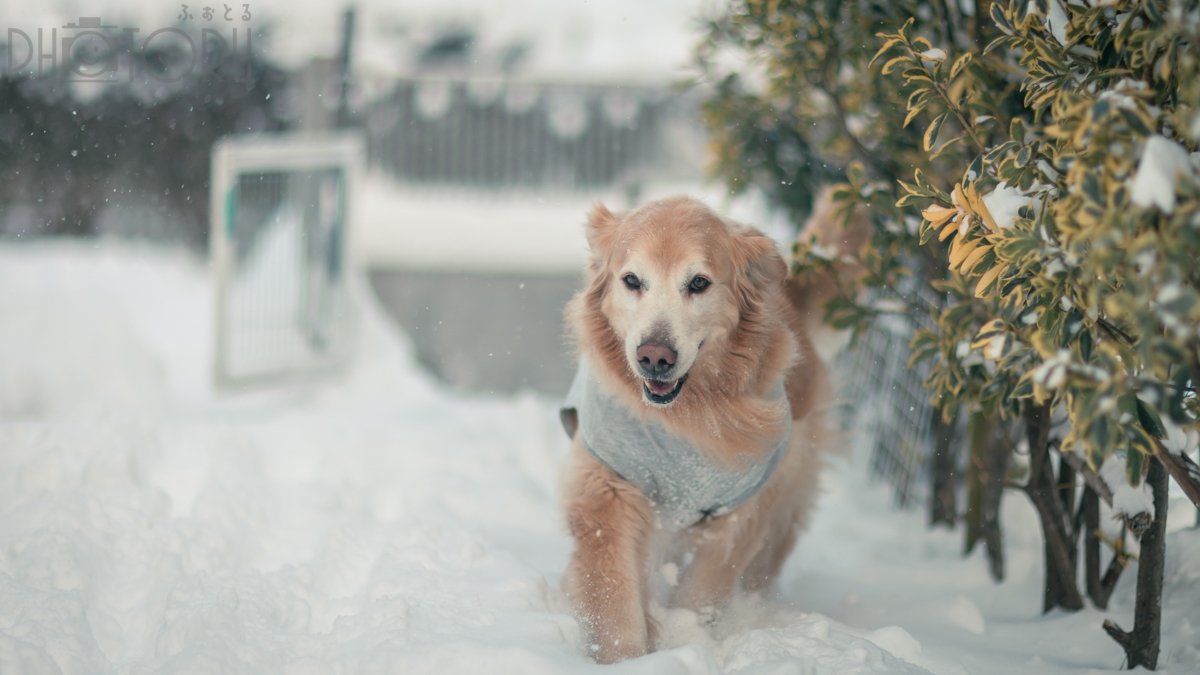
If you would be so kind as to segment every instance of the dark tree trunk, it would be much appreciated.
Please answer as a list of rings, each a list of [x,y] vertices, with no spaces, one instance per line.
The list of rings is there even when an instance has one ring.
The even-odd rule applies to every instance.
[[[1160,645],[1163,569],[1165,554],[1165,537],[1168,503],[1168,487],[1166,470],[1158,459],[1151,458],[1147,481],[1152,490],[1155,513],[1151,526],[1142,534],[1135,606],[1134,629],[1129,632],[1123,631],[1115,622],[1105,621],[1104,630],[1125,649],[1127,659],[1127,668],[1132,669],[1142,666],[1152,671],[1156,668]]]
[[[1055,478],[1051,460],[1048,439],[1050,420],[1050,403],[1039,405],[1026,404],[1024,415],[1030,454],[1030,477],[1024,489],[1038,513],[1043,535],[1045,570],[1043,601],[1043,611],[1048,612],[1057,607],[1073,611],[1083,608],[1083,600],[1078,588],[1076,570],[1076,549],[1070,520],[1062,507],[1061,492]]]
[[[356,10],[352,4],[343,13],[342,38],[338,61],[339,92],[337,106],[337,116],[336,123],[339,128],[346,128],[350,124],[349,101],[348,103],[351,80],[351,57],[353,49]]]
[[[1084,542],[1085,587],[1088,595],[1096,606],[1102,609],[1107,606],[1108,594],[1101,591],[1100,560],[1099,517],[1099,495],[1089,486],[1085,486],[1081,499],[1080,512]]]
[[[1118,580],[1125,567],[1125,557],[1122,553],[1115,551],[1103,576],[1100,571],[1101,566],[1100,509],[1101,495],[1090,485],[1086,485],[1081,496],[1080,507],[1080,516],[1084,541],[1085,586],[1089,597],[1097,608],[1105,609]]]
[[[991,577],[998,582],[1005,578],[1005,562],[999,510],[1007,472],[1010,450],[1009,440],[1001,431],[994,416],[976,412],[971,416],[968,433],[970,448],[970,458],[967,471],[967,504],[965,516],[967,526],[965,534],[964,554],[969,554],[980,541],[984,541]]]
[[[1105,572],[1101,575],[1100,503],[1113,504],[1112,490],[1104,481],[1077,453],[1060,453],[1061,460],[1070,466],[1072,471],[1082,477],[1084,486],[1075,519],[1075,537],[1082,533],[1084,540],[1085,585],[1087,593],[1097,608],[1104,609],[1127,563],[1127,557],[1122,548],[1114,548],[1114,553]],[[1149,524],[1151,518],[1145,514],[1124,514],[1126,528],[1122,528],[1121,543],[1124,542],[1126,529],[1138,537],[1143,530],[1133,526],[1144,521]]]
[[[931,430],[935,443],[934,455],[930,466],[931,482],[930,527],[942,525],[953,529],[957,520],[957,464],[958,454],[952,442],[954,426],[953,421],[948,424],[943,421],[940,411],[935,408],[932,412]]]
[[[966,482],[966,500],[964,512],[965,528],[964,555],[972,552],[983,536],[983,516],[984,486],[987,480],[986,456],[989,449],[986,438],[989,434],[988,426],[989,418],[981,412],[975,412],[969,416],[967,437],[968,445],[968,459],[965,478]]]
[[[1059,469],[1057,479],[1058,493],[1062,509],[1066,513],[1073,513],[1075,509],[1076,481],[1076,473],[1074,469],[1071,465],[1060,452]],[[1074,527],[1072,533],[1075,534],[1074,529]]]
[[[1011,451],[1006,434],[1000,439],[1004,447],[994,446],[989,456],[989,480],[985,485],[984,518],[984,537],[991,575],[995,581],[1002,581],[1005,577],[1006,571],[1000,511]]]

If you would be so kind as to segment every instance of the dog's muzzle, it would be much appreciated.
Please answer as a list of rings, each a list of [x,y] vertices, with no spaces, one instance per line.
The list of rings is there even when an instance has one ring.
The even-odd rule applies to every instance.
[[[648,402],[659,405],[670,404],[678,395],[686,379],[686,375],[678,378],[673,377],[678,356],[677,351],[668,343],[657,341],[648,341],[641,344],[636,352],[638,371],[644,380],[643,393]]]
[[[682,389],[687,379],[686,374],[684,376],[675,380],[666,381],[651,379],[645,380],[643,384],[643,393],[646,399],[653,404],[662,405],[666,405],[674,401]]]

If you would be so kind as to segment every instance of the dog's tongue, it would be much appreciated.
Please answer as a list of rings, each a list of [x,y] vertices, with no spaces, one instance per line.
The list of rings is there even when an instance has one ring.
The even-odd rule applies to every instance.
[[[647,386],[651,392],[657,395],[665,395],[670,393],[674,390],[676,383],[675,381],[668,382],[653,380],[647,380]]]

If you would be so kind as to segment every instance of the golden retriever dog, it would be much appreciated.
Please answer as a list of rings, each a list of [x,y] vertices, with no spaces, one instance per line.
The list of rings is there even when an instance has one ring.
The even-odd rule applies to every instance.
[[[654,573],[662,562],[675,562],[681,571],[669,602],[710,615],[719,611],[738,588],[750,593],[770,587],[804,526],[816,495],[822,445],[827,443],[820,412],[829,404],[826,370],[814,351],[807,327],[825,291],[797,283],[772,240],[756,230],[727,221],[695,199],[676,196],[617,215],[598,204],[587,219],[586,234],[591,254],[584,286],[567,305],[567,320],[581,363],[562,413],[563,425],[573,440],[563,484],[566,519],[575,545],[564,578],[565,591],[589,636],[592,655],[602,663],[639,656],[655,648],[656,626],[649,613]]]

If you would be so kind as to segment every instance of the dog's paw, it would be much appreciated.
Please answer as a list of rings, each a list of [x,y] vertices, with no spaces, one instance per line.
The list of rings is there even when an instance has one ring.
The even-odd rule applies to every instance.
[[[712,605],[707,605],[697,608],[695,611],[697,615],[697,621],[700,625],[708,627],[712,626],[718,623],[723,613],[721,609]]]
[[[617,639],[610,641],[596,641],[589,644],[588,649],[593,659],[599,664],[611,664],[645,655],[648,651],[645,643],[639,644],[637,640],[623,640]]]

